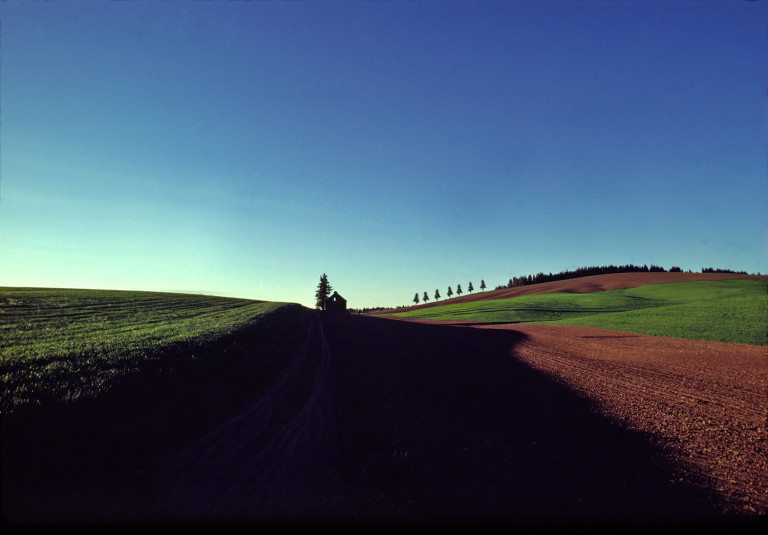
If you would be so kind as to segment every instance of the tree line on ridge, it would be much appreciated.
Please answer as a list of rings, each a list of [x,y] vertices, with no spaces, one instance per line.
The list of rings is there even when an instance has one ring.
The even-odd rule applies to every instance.
[[[675,266],[671,267],[668,271],[663,267],[654,265],[649,265],[638,266],[631,264],[627,264],[622,266],[610,265],[581,267],[574,270],[568,270],[553,274],[551,272],[547,274],[540,272],[535,275],[530,275],[510,278],[507,284],[497,286],[495,290],[510,288],[540,283],[558,281],[588,276],[607,274],[642,272],[682,272],[682,268]],[[729,273],[746,274],[745,271],[735,271],[727,269],[711,268],[702,268],[702,273]]]

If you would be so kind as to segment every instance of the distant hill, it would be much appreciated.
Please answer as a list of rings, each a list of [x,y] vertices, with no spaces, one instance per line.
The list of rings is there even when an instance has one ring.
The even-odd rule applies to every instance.
[[[476,292],[455,297],[404,308],[397,311],[414,310],[450,304],[465,303],[474,301],[513,298],[521,296],[548,293],[583,293],[630,288],[654,284],[695,281],[710,281],[736,279],[768,279],[768,275],[752,275],[737,273],[720,273],[716,272],[698,273],[674,272],[632,272],[587,276],[563,280],[481,292]]]

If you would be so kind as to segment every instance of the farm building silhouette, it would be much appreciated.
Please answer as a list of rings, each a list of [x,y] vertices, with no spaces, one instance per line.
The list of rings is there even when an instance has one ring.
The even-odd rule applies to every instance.
[[[347,303],[345,299],[335,291],[325,302],[325,310],[330,311],[346,311]]]

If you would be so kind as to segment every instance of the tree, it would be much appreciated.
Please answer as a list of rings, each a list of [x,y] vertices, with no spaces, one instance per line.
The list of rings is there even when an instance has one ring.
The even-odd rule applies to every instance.
[[[453,294],[452,288],[449,285],[447,292],[447,297],[450,298]]]
[[[331,285],[328,282],[327,276],[324,272],[321,277],[315,294],[316,300],[316,308],[320,310],[325,310],[325,305],[328,298],[332,289]]]
[[[460,296],[462,293],[461,284],[457,285],[457,291],[456,289],[457,296]]]
[[[484,291],[486,287],[486,285],[484,281],[484,280],[481,279],[481,287],[480,285],[481,291]]]
[[[471,281],[470,280],[468,287],[468,290],[471,294],[474,289]]]
[[[417,306],[419,303],[419,296],[417,292],[414,297],[413,301]]]
[[[423,295],[423,301],[426,303],[429,299],[429,297],[426,291],[425,291]]]
[[[434,296],[435,300],[439,300],[440,296],[439,289],[436,289],[435,294]]]

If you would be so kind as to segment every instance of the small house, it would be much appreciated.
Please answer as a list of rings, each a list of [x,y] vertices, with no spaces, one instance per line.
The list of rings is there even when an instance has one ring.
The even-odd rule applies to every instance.
[[[330,311],[346,311],[347,305],[346,300],[340,295],[336,291],[329,297],[327,299],[325,303],[325,310]]]

